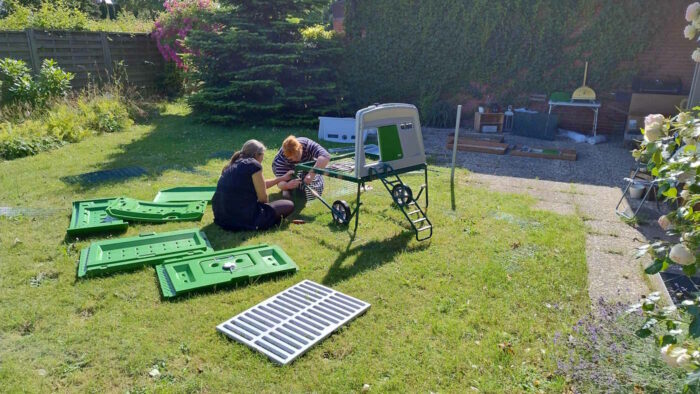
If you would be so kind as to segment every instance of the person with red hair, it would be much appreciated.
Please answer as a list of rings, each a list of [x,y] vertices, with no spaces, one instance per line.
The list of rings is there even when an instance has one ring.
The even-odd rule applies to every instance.
[[[285,139],[272,164],[272,169],[275,176],[283,176],[297,164],[311,161],[315,161],[314,168],[325,168],[328,164],[330,160],[330,153],[319,144],[308,138],[290,135]],[[302,180],[296,179],[281,182],[277,185],[282,192],[284,198],[290,199],[292,191],[296,189],[303,189],[302,181],[309,186],[320,195],[323,191],[324,186],[323,177],[312,170],[307,173],[302,174]]]

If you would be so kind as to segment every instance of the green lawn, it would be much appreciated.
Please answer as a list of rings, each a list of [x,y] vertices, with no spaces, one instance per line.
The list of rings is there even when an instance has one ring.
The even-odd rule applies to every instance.
[[[472,386],[483,392],[562,391],[565,383],[553,374],[556,368],[555,355],[564,351],[552,343],[555,331],[567,331],[588,309],[583,223],[577,218],[533,210],[533,200],[523,196],[496,194],[469,183],[467,171],[457,170],[456,210],[452,210],[448,168],[430,167],[430,217],[436,229],[431,242],[417,243],[399,211],[393,208],[388,194],[377,181],[365,196],[357,239],[352,243],[348,231],[332,226],[329,212],[318,202],[308,204],[301,213],[306,225],[283,224],[280,228],[262,233],[228,233],[214,226],[210,207],[200,223],[185,222],[160,225],[131,225],[126,235],[202,227],[216,250],[262,242],[281,245],[301,268],[297,274],[234,289],[205,293],[175,302],[161,301],[153,268],[106,277],[75,281],[78,252],[91,240],[65,240],[72,200],[122,195],[149,200],[163,187],[215,184],[225,160],[210,157],[213,152],[237,149],[246,138],[260,138],[269,148],[264,167],[268,176],[273,153],[290,130],[216,128],[192,122],[184,105],[171,104],[151,126],[135,126],[128,132],[100,136],[47,153],[0,164],[0,206],[42,208],[35,216],[0,217],[0,391],[177,392],[358,392],[368,383],[372,392],[468,392]],[[279,368],[262,356],[216,333],[215,325],[307,277],[373,304],[368,312],[288,366]],[[150,170],[147,177],[88,187],[67,184],[60,178],[97,170],[137,165]],[[156,364],[162,375],[155,380],[147,374]],[[423,182],[420,175],[405,177],[412,186]],[[313,137],[315,132],[296,132]]]

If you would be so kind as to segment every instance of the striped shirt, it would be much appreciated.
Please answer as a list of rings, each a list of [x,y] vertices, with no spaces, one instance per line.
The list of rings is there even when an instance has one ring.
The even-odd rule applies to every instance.
[[[292,162],[286,158],[281,147],[274,159],[272,165],[272,169],[275,176],[283,176],[288,170],[294,170],[294,166],[297,164],[315,160],[320,157],[326,157],[330,158],[329,152],[319,144],[310,139],[303,137],[299,137],[298,140],[302,147],[302,156],[300,162]]]

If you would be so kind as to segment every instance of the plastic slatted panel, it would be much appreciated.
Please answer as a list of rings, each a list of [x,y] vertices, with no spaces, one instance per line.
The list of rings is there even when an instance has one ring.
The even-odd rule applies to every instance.
[[[146,201],[142,201],[129,198],[119,198],[111,203],[107,208],[107,213],[117,218],[131,221],[162,222],[192,220],[200,220],[202,217],[207,204],[206,201],[186,202],[160,203]]]
[[[217,186],[213,186],[189,186],[177,187],[160,190],[154,199],[154,202],[174,202],[197,201],[204,201],[211,202]]]
[[[145,234],[135,237],[123,238],[93,242],[88,248],[84,248],[81,252],[78,269],[78,277],[98,275],[135,269],[145,265],[154,265],[159,264],[169,259],[188,256],[199,253],[203,253],[211,249],[205,234],[197,229],[192,229],[156,234]]]
[[[219,332],[264,354],[277,363],[283,365],[288,364],[336,330],[363,313],[369,308],[370,304],[308,280],[304,280],[226,321],[216,327]]]
[[[120,231],[128,228],[128,223],[116,218],[114,218],[107,213],[106,209],[110,203],[116,200],[116,198],[105,198],[103,199],[98,199],[77,201],[73,202],[73,207],[71,220],[67,232],[70,235],[75,235],[88,234],[105,231]]]

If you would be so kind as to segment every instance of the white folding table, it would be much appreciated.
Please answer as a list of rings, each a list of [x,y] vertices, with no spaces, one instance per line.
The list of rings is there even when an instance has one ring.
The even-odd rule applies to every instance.
[[[594,138],[596,135],[597,131],[598,115],[601,104],[599,101],[553,101],[551,100],[548,102],[549,108],[548,114],[551,114],[553,108],[558,106],[567,107],[578,107],[589,108],[594,111],[593,129],[592,129]]]

